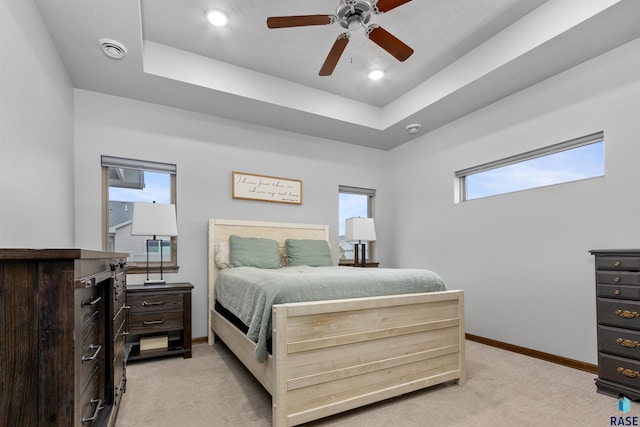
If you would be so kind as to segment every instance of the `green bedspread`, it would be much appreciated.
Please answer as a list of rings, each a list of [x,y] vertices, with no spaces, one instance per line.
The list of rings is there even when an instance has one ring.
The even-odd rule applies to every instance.
[[[254,355],[258,361],[263,362],[267,356],[267,341],[271,336],[271,305],[293,302],[315,301],[440,291],[447,290],[444,282],[440,276],[428,270],[414,269],[359,268],[339,267],[319,267],[297,266],[277,269],[262,269],[251,267],[239,267],[220,270],[217,275],[216,284],[216,298],[220,304],[233,313],[248,327],[247,337],[257,343]]]

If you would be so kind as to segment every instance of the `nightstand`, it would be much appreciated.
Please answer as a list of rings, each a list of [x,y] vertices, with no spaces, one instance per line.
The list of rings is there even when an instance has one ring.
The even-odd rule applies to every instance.
[[[193,285],[187,282],[177,283],[156,284],[148,285],[129,285],[126,292],[127,304],[130,308],[129,313],[128,361],[165,356],[182,354],[184,359],[192,357],[191,308],[191,296]]]

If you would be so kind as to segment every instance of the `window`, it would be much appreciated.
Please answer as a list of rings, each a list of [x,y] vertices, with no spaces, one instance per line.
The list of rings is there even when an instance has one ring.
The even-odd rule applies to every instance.
[[[456,172],[459,186],[459,196],[456,201],[465,201],[523,190],[586,179],[600,176],[604,176],[604,145],[603,132],[583,137],[482,165]]]
[[[354,248],[353,244],[344,240],[346,219],[354,217],[373,217],[372,210],[372,201],[376,191],[375,189],[368,189],[355,187],[339,186],[339,231],[340,263],[347,263],[354,260]],[[372,259],[371,255],[373,251],[373,242],[367,245],[367,258]]]
[[[176,204],[176,165],[170,164],[102,156],[104,196],[104,248],[109,251],[123,252],[128,254],[128,261],[137,266],[129,269],[131,273],[146,272],[146,262],[147,258],[146,245],[147,236],[131,236],[131,225],[133,213],[133,202],[153,202],[167,204]],[[161,253],[165,271],[177,271],[177,250],[176,237],[157,236],[164,241],[161,248],[149,246],[149,267],[152,272],[159,271]]]

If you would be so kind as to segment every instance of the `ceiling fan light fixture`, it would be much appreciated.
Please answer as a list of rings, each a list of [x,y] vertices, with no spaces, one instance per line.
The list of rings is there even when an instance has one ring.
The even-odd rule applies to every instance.
[[[384,76],[384,72],[381,70],[373,70],[369,72],[368,76],[370,80],[376,81],[382,79]]]
[[[215,26],[219,27],[226,26],[228,22],[228,18],[227,15],[220,11],[211,9],[206,11],[205,15],[209,23]]]

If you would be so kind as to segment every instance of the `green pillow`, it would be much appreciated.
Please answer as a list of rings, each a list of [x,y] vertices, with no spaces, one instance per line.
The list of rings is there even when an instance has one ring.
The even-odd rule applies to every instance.
[[[323,240],[297,239],[287,239],[285,242],[286,249],[287,265],[292,266],[304,265],[311,266],[333,266],[329,246],[327,241]]]
[[[229,239],[229,259],[231,267],[236,267],[245,266],[269,269],[275,269],[280,268],[280,258],[278,242],[272,239],[263,238],[243,237],[232,235]]]

